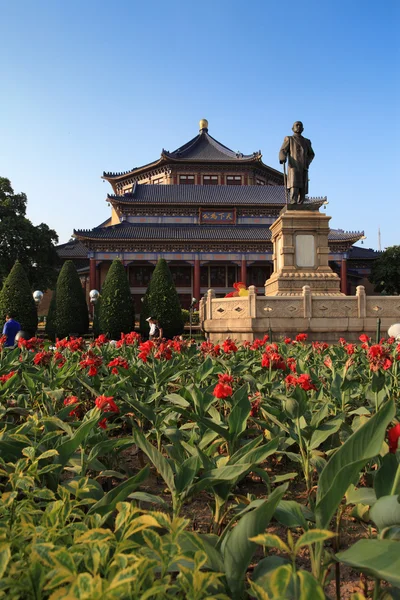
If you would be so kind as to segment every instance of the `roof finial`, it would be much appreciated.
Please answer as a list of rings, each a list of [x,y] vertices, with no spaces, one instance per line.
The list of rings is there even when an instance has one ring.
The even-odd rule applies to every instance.
[[[205,119],[201,119],[199,122],[199,127],[200,133],[204,132],[208,132],[208,121]]]

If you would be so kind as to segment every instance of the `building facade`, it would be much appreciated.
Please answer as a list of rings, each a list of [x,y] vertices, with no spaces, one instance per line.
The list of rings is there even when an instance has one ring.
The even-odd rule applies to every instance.
[[[218,296],[224,296],[238,280],[257,287],[260,294],[264,294],[264,285],[272,271],[272,248],[270,226],[276,219],[286,202],[282,173],[264,164],[260,151],[247,155],[230,150],[209,134],[207,121],[202,119],[198,135],[172,153],[162,149],[160,158],[152,163],[121,173],[103,173],[103,179],[110,183],[113,191],[105,198],[111,208],[110,220],[90,230],[74,229],[75,241],[59,247],[59,257],[82,259],[85,253],[90,265],[81,266],[81,276],[87,278],[86,289],[101,288],[112,260],[119,257],[126,269],[136,310],[140,313],[141,299],[145,292],[158,259],[165,258],[168,262],[183,307],[188,307],[193,296],[198,299],[212,287]],[[347,263],[353,244],[363,237],[363,232],[348,232],[341,230],[331,230],[329,237],[330,259],[332,266],[341,275],[341,288],[344,293],[350,292]],[[309,198],[307,202],[323,205],[327,198]]]

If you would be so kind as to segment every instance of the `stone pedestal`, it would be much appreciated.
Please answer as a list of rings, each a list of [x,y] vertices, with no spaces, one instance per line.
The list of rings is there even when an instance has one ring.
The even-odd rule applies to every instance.
[[[265,296],[301,296],[303,286],[309,286],[312,295],[342,296],[340,289],[340,279],[337,274],[333,272],[329,265],[329,253],[328,238],[330,217],[308,207],[296,205],[294,209],[286,207],[282,210],[279,217],[270,228],[272,232],[274,270],[270,278],[265,285]]]

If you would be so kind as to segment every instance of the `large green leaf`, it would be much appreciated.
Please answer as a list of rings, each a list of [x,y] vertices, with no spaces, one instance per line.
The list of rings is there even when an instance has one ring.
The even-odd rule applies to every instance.
[[[137,430],[133,430],[132,436],[135,442],[148,457],[149,458],[168,487],[172,494],[175,490],[174,473],[168,461],[145,437],[142,433]]]
[[[328,528],[331,520],[348,487],[354,480],[366,462],[379,454],[385,435],[386,428],[394,416],[395,412],[394,402],[389,401],[369,420],[346,440],[331,458],[321,474],[318,485],[317,500],[315,511],[317,527],[321,529]]]
[[[88,420],[83,422],[68,440],[64,442],[59,446],[57,448],[59,455],[55,460],[56,464],[66,465],[68,461],[78,448],[85,440],[87,436],[99,420],[100,414],[97,410],[94,415],[89,418]]]
[[[400,542],[391,540],[381,539],[362,539],[357,542],[347,550],[336,554],[337,560],[373,577],[387,581],[396,587],[400,587]]]
[[[374,488],[377,498],[388,495],[395,494],[400,494],[400,477],[397,477],[397,474],[400,470],[400,465],[396,455],[388,452],[383,458],[381,466],[377,472],[374,479]]]
[[[370,510],[370,517],[380,531],[387,527],[396,526],[394,525],[400,526],[400,496],[392,495],[380,497],[372,507]]]
[[[134,492],[141,483],[146,480],[149,474],[149,467],[147,464],[139,473],[119,485],[103,496],[104,497],[100,500],[89,509],[88,514],[94,514],[96,513],[102,515],[113,511],[118,503],[123,501],[133,492]]]
[[[254,542],[251,542],[249,538],[254,537],[263,532],[269,523],[275,511],[277,505],[282,498],[287,488],[287,484],[284,484],[273,491],[269,498],[253,511],[245,515],[226,537],[222,550],[224,559],[226,578],[234,600],[241,598],[244,587],[245,576],[248,566],[257,546]]]
[[[176,492],[181,493],[186,490],[187,495],[201,464],[200,458],[196,456],[191,456],[183,462],[183,463],[177,471],[175,482]]]
[[[310,450],[315,449],[319,447],[324,441],[339,430],[343,422],[343,418],[341,416],[321,424],[318,429],[313,432],[310,443]]]
[[[245,431],[247,424],[247,420],[250,414],[251,409],[251,405],[248,399],[248,386],[244,385],[234,393],[232,400],[234,404],[233,408],[228,418],[228,422],[230,439],[234,440],[240,436]]]

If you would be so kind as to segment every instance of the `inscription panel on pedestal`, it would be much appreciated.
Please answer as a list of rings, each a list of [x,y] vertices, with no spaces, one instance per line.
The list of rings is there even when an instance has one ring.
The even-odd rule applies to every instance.
[[[295,238],[295,258],[297,267],[316,267],[315,244],[315,239],[314,235],[308,234],[297,234]]]

